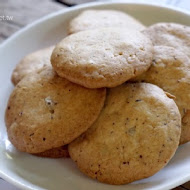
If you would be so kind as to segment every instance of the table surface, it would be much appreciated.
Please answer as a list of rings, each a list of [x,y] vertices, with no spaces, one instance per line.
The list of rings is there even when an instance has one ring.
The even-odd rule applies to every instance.
[[[20,0],[0,0],[0,43],[1,43],[10,36],[17,31],[28,24],[50,13],[73,6],[77,4],[79,4],[94,1],[92,0],[24,0],[26,1]],[[159,2],[160,4],[171,5],[185,9],[190,11],[190,0],[160,0]],[[2,179],[0,177],[0,190],[19,190],[19,189],[13,186]],[[172,190],[190,190],[190,181],[186,183]],[[158,1],[154,0],[130,0],[131,3],[131,1],[138,2],[143,2],[158,3]],[[104,1],[108,1],[110,0],[106,0]],[[37,3],[37,6],[33,6],[36,5]]]

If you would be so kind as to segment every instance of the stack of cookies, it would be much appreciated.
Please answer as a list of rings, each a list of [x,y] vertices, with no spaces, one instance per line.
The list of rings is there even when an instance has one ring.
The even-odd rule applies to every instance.
[[[190,51],[190,27],[172,23],[158,23],[147,28],[134,18],[122,12],[113,10],[88,10],[83,12],[71,21],[68,30],[69,35],[56,45],[30,54],[21,60],[12,73],[12,81],[15,87],[9,99],[6,111],[5,118],[9,140],[20,151],[43,157],[57,158],[70,156],[82,172],[90,177],[109,184],[124,184],[148,177],[153,175],[164,167],[174,155],[179,145],[190,141]]]

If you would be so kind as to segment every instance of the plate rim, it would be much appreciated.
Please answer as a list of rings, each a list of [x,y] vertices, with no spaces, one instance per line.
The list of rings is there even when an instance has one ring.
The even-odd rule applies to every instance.
[[[136,2],[130,1],[130,0],[125,2],[121,0],[116,1],[116,0],[108,2],[95,2],[85,3],[83,4],[70,7],[54,12],[42,17],[42,18],[36,20],[20,29],[0,44],[0,51],[13,41],[18,37],[32,28],[48,20],[61,14],[67,14],[67,12],[71,12],[79,9],[86,8],[90,7],[91,9],[93,6],[110,5],[114,4],[116,5],[120,5],[124,4],[145,6],[152,7],[162,8],[178,12],[178,13],[182,13],[187,15],[190,16],[190,11],[170,5],[159,4],[154,2],[155,3],[145,2]],[[31,185],[24,184],[21,182],[6,174],[0,167],[0,177],[1,179],[6,181],[18,188],[25,190],[35,190],[37,189],[30,186]],[[163,188],[162,187],[155,189],[157,190],[170,189],[178,186],[190,180],[190,174],[189,174],[176,181],[175,183],[169,184]],[[43,188],[39,187],[38,190],[43,190]]]
[[[186,14],[190,16],[190,11],[170,5],[166,5],[155,3],[143,2],[134,2],[130,0],[126,2],[121,1],[123,0],[117,0],[119,1],[113,0],[115,1],[107,2],[95,2],[85,3],[80,5],[72,6],[74,7],[69,7],[65,9],[57,11],[54,12],[42,17],[43,18],[38,19],[31,23],[18,30],[18,31],[13,34],[0,44],[0,50],[9,43],[17,37],[18,36],[23,34],[21,33],[23,33],[36,25],[37,25],[53,17],[55,17],[61,14],[73,11],[78,9],[90,7],[97,5],[103,5],[118,4],[122,4],[139,5],[153,7],[158,7],[166,9],[175,11],[181,13]]]

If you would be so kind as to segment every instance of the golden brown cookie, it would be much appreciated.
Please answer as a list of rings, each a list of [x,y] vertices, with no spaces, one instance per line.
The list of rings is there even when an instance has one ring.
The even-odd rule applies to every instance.
[[[82,86],[89,88],[114,87],[121,84],[126,81],[135,76],[137,76],[146,71],[149,67],[151,63],[152,59],[152,49],[153,49],[151,41],[144,35],[140,32],[133,30],[126,29],[122,28],[106,28],[102,29],[83,31],[69,36],[64,39],[57,45],[53,51],[51,58],[51,62],[54,68],[58,75]]]
[[[45,66],[50,65],[50,59],[52,52],[54,48],[54,46],[52,46],[47,48],[39,50],[30,54],[26,56],[18,63],[13,71],[11,78],[13,84],[15,85],[24,77],[30,73],[42,68]]]
[[[76,17],[72,20],[70,22],[69,27],[68,29],[70,34],[75,33],[81,31],[92,29],[102,28],[109,27],[117,27],[121,28],[123,27],[131,29],[140,30],[138,31],[145,29],[145,26],[133,17],[123,12],[114,10],[86,10],[81,13]]]
[[[5,117],[8,135],[9,139],[15,147],[21,151],[31,153],[39,153],[68,144],[91,126],[98,116],[104,104],[106,89],[88,89],[80,86],[58,76],[51,67],[46,67],[36,72],[26,76],[17,84],[10,97],[8,103]]]
[[[151,26],[144,30],[144,34],[146,34],[152,41],[154,45],[163,46],[161,45],[173,47],[179,50],[184,53],[189,57],[190,57],[190,50],[189,52],[190,46],[190,27],[175,23],[158,23]]]
[[[68,145],[65,145],[57,148],[55,148],[48,150],[47,150],[44,152],[33,154],[33,155],[41,157],[50,158],[64,158],[62,157],[66,158],[70,157],[69,154],[68,149]]]
[[[143,81],[155,84],[176,97],[175,99],[174,99],[180,111],[182,119],[182,130],[181,135],[180,144],[186,143],[186,142],[190,141],[190,95],[189,97],[190,91],[190,59],[182,52],[178,50],[171,47],[163,46],[154,46],[154,54],[152,66],[149,69],[149,70],[140,76],[135,78],[134,81]]]
[[[124,83],[123,85],[110,89],[107,93],[105,105],[99,117],[93,125],[83,134],[69,145],[69,153],[71,157],[76,163],[80,170],[85,174],[102,182],[112,184],[125,184],[154,175],[157,172],[165,166],[172,157],[178,147],[181,129],[181,117],[175,102],[166,95],[163,90],[153,84],[143,83]]]

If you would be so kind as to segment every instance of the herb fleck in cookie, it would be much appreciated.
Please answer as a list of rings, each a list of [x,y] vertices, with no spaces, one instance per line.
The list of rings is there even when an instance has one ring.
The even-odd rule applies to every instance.
[[[154,46],[154,54],[153,61],[152,65],[147,72],[144,73],[140,76],[135,78],[134,81],[142,81],[152,83],[159,86],[159,87],[175,96],[175,101],[178,107],[181,114],[182,120],[181,135],[180,144],[186,143],[186,142],[190,141],[190,95],[189,97],[190,91],[190,60],[188,56],[178,50],[171,47],[163,46]]]
[[[8,135],[9,139],[15,147],[21,151],[32,153],[40,153],[55,148],[60,147],[69,143],[89,128],[97,118],[104,104],[106,89],[88,89],[71,82],[58,76],[51,67],[46,67],[36,72],[26,76],[17,84],[10,97],[8,103],[5,117]]]
[[[83,134],[69,145],[69,153],[71,157],[76,163],[80,170],[87,175],[102,182],[112,184],[124,184],[148,177],[153,175],[165,166],[172,157],[178,147],[181,129],[181,117],[175,102],[166,95],[163,90],[153,84],[143,83],[126,83],[115,88],[109,89],[104,107],[99,117],[93,125]]]
[[[23,58],[16,66],[12,74],[12,75],[11,79],[13,84],[15,85],[23,78],[30,73],[39,69],[43,68],[44,66],[51,65],[50,63],[50,59],[52,52],[54,48],[54,46],[47,48],[40,50],[39,50],[28,55]]]
[[[71,81],[72,82],[76,83],[88,88],[114,87],[123,83],[133,77],[137,76],[146,71],[149,67],[151,63],[152,59],[152,51],[153,49],[151,41],[144,35],[140,32],[134,30],[115,28],[104,28],[106,29],[101,29],[84,31],[71,35],[62,40],[54,49],[51,58],[51,62],[53,67],[58,74],[58,75]]]
[[[190,46],[190,27],[188,26],[183,25],[174,23],[158,23],[151,26],[144,30],[144,34],[146,34],[152,41],[154,45],[161,45],[173,47],[179,50],[184,53],[189,57],[190,57],[190,50],[189,52]]]
[[[133,17],[123,12],[114,10],[88,10],[84,11],[72,20],[71,21],[69,25],[69,32],[70,34],[75,33],[81,31],[92,29],[102,28],[109,27],[119,27],[119,28],[123,27],[131,29],[141,30],[145,29],[145,26]]]

